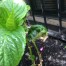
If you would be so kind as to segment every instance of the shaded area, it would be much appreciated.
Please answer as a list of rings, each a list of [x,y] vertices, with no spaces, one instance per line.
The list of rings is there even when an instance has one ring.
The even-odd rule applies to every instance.
[[[65,66],[66,64],[66,43],[63,42],[59,40],[57,40],[51,37],[47,37],[49,38],[44,42],[41,40],[37,40],[36,42],[37,46],[39,49],[40,52],[40,48],[43,47],[44,48],[42,52],[41,53],[44,61],[43,62],[43,66]],[[32,64],[31,60],[29,60],[27,55],[25,54],[30,52],[27,50],[29,48],[26,47],[26,51],[24,56],[19,66],[27,66],[31,66],[31,62]],[[36,51],[33,47],[32,49],[33,53],[36,57],[38,57],[36,53]],[[36,63],[39,63],[38,59]],[[23,64],[24,65],[22,65],[22,64]]]
[[[66,44],[58,40],[54,39],[51,37],[47,39],[45,43],[45,47],[44,56],[44,65],[49,66],[65,66],[66,64]]]

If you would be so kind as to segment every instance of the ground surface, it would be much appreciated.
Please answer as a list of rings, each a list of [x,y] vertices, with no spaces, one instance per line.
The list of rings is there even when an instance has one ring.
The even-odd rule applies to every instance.
[[[66,43],[64,43],[51,37],[50,37],[44,42],[41,41],[43,40],[37,40],[36,43],[39,49],[42,47],[44,47],[44,50],[41,52],[43,57],[44,62],[43,60],[43,66],[66,66]],[[22,61],[21,62],[19,66],[31,66],[31,62],[32,61],[28,60],[27,56],[24,56]],[[35,49],[33,49],[33,53],[36,55]]]

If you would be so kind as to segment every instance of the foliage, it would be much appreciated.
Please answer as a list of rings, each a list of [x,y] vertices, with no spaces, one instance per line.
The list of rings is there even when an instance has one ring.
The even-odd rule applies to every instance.
[[[21,26],[24,22],[25,17],[26,19],[25,15],[26,17],[28,10],[31,8],[27,5],[26,4],[23,0],[3,0],[1,1],[0,2],[0,66],[17,66],[24,53],[25,48],[26,44],[26,36],[24,28]]]
[[[24,53],[26,44],[26,34],[24,27],[25,27],[24,23],[25,25],[24,21],[25,23],[27,13],[30,9],[31,8],[27,5],[26,4],[23,0],[4,0],[0,1],[0,66],[17,66]],[[28,44],[31,40],[32,41],[36,50],[38,55],[41,55],[38,53],[40,53],[35,43],[35,39],[36,41],[39,37],[43,36],[43,37],[47,35],[47,29],[44,27],[40,25],[35,25],[31,27],[28,32],[28,38],[27,36],[28,42],[27,42]],[[35,56],[34,58],[34,55],[32,55],[31,48],[29,49],[30,51],[30,55],[31,53],[30,57],[34,63]],[[30,47],[29,44],[28,45],[28,47]]]
[[[38,38],[43,37],[47,35],[47,31],[49,30],[45,29],[47,28],[41,25],[35,25],[31,26],[31,27],[28,32],[28,38],[30,41],[40,39]]]
[[[35,41],[41,37],[46,38],[44,37],[48,35],[47,31],[48,33],[48,31],[44,26],[40,25],[33,25],[33,27],[32,25],[30,29],[29,29],[27,38],[28,40],[27,41],[29,48],[30,53],[30,57],[32,61],[32,66],[36,66],[35,63],[35,58],[33,54],[32,55],[31,47],[30,43],[32,42],[32,44],[33,44],[35,49],[36,49],[39,59],[40,63],[39,62],[40,66],[42,66],[42,57],[40,51],[39,51],[37,46],[35,42]],[[33,57],[32,58],[32,56],[33,56]]]

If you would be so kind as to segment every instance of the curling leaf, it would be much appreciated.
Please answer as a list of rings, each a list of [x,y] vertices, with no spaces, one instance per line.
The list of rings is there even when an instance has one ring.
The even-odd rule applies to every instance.
[[[45,27],[41,25],[35,25],[31,26],[31,27],[28,32],[28,40],[32,41],[34,38],[35,40],[43,36],[46,36],[47,35],[47,31],[46,27]]]

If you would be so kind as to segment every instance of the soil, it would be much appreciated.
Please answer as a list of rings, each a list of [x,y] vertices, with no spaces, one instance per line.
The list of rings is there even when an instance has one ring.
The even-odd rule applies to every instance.
[[[66,66],[66,43],[64,43],[51,37],[47,37],[49,38],[44,42],[41,41],[43,40],[37,40],[36,43],[38,47],[40,52],[41,52],[43,59],[43,66]],[[27,48],[25,52],[25,54],[23,58],[18,66],[31,66],[31,60],[29,60],[27,55],[26,54],[26,53],[29,54],[28,48],[26,47]],[[37,56],[36,52],[34,48],[32,48],[33,54],[35,54],[35,56]],[[42,51],[40,50],[43,46],[43,50]],[[38,61],[37,60],[37,62],[38,62]]]
[[[45,43],[44,57],[44,65],[47,66],[66,66],[66,43],[64,43],[58,40],[54,39],[51,37],[52,38],[48,38]]]

